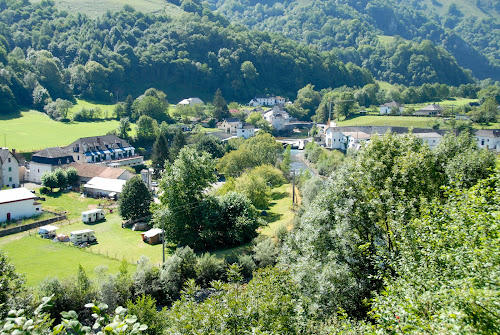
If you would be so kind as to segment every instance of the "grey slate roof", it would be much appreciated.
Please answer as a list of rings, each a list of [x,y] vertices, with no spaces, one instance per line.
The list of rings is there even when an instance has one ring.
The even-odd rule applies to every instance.
[[[387,103],[386,103],[380,106],[381,107],[402,107],[402,105],[394,101],[391,102]]]
[[[71,153],[64,149],[59,147],[51,147],[42,150],[34,154],[33,157],[54,158],[60,158],[64,157],[71,156]]]
[[[7,157],[9,154],[9,150],[4,148],[0,148],[0,163],[4,163],[4,162],[7,158]]]

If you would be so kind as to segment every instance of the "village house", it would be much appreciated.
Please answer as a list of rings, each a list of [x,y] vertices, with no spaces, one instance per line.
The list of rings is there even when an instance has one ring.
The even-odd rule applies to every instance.
[[[218,125],[218,129],[220,129],[224,131],[225,133],[230,134],[235,134],[237,131],[238,126],[240,122],[240,120],[236,118],[228,118],[226,119]]]
[[[51,147],[40,151],[34,154],[25,171],[25,180],[36,183],[41,183],[41,177],[46,171],[51,172],[58,168],[65,167],[74,162],[73,156],[66,150],[59,147]]]
[[[184,106],[191,106],[199,104],[203,105],[204,103],[202,100],[196,97],[192,97],[194,98],[189,98],[181,100],[177,105]]]
[[[275,130],[279,131],[285,128],[285,124],[289,122],[290,120],[290,116],[285,110],[282,105],[277,105],[279,106],[274,106],[274,107],[263,114],[264,119],[271,125],[272,125]]]
[[[403,113],[404,107],[400,104],[394,101],[391,102],[387,103],[386,103],[380,106],[380,114],[384,115],[385,114],[392,114],[393,112],[393,110],[398,110],[398,113],[396,114],[401,114]]]
[[[239,137],[246,139],[247,139],[254,136],[255,134],[256,129],[255,128],[252,124],[240,122],[236,130],[236,136]]]
[[[64,148],[71,153],[76,163],[87,163],[105,165],[113,167],[128,166],[133,166],[143,164],[143,156],[135,156],[135,148],[129,144],[126,140],[121,139],[115,135],[106,135],[102,136],[97,136],[80,138]]]
[[[19,163],[17,159],[14,154],[16,152],[10,152],[8,148],[0,148],[0,189],[4,187],[16,188],[20,186],[19,175]]]
[[[419,110],[414,113],[415,116],[436,116],[441,115],[444,110],[444,108],[438,105],[434,104],[431,104]]]
[[[325,141],[325,147],[344,151],[350,148],[357,150],[361,148],[362,144],[368,142],[374,134],[384,135],[388,132],[394,133],[400,135],[404,135],[411,132],[425,143],[432,149],[436,147],[440,142],[445,131],[422,128],[416,128],[410,129],[406,127],[376,126],[351,126],[339,127],[333,126],[327,128],[324,135]]]
[[[477,130],[475,134],[475,139],[476,137],[478,148],[484,148],[498,152],[500,152],[500,129],[484,129],[482,130]]]
[[[15,188],[17,189],[1,190],[0,193],[0,222],[32,217],[41,214],[41,204],[36,201],[36,196],[26,188]]]
[[[434,149],[441,141],[442,137],[441,135],[435,132],[430,132],[428,133],[414,133],[414,135],[420,138],[426,143],[427,143],[430,148],[430,149]]]
[[[282,97],[278,96],[256,96],[256,97],[252,99],[249,103],[250,106],[254,106],[254,107],[262,105],[265,106],[269,106],[280,105],[278,104],[284,105],[286,101],[286,99]]]

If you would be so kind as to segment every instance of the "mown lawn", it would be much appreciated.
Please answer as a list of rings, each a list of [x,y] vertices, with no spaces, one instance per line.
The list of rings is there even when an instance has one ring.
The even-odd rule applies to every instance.
[[[437,118],[427,117],[405,116],[399,116],[366,115],[354,117],[350,119],[342,121],[336,121],[338,126],[398,126],[403,127],[426,128],[430,128],[436,119]]]
[[[119,122],[114,120],[90,122],[75,122],[65,123],[52,120],[46,114],[36,111],[27,111],[15,116],[2,116],[0,119],[0,143],[4,147],[4,133],[6,137],[6,146],[24,152],[41,150],[48,147],[61,146],[67,145],[81,137],[103,135],[118,127]]]
[[[42,203],[42,209],[60,213],[61,212],[67,212],[66,214],[69,220],[77,219],[81,217],[81,212],[96,208],[100,205],[109,205],[111,204],[110,200],[87,198],[82,198],[79,192],[56,192],[51,194],[41,195],[37,192],[38,195],[46,199]]]
[[[0,238],[0,247],[7,255],[15,267],[17,272],[25,274],[26,281],[25,286],[35,286],[48,277],[70,278],[76,275],[80,263],[90,277],[94,277],[94,269],[98,266],[104,265],[108,267],[110,273],[117,273],[121,262],[102,255],[95,254],[68,244],[58,243],[42,238],[33,234],[29,235],[25,233]],[[135,265],[130,265],[130,270],[135,272]]]

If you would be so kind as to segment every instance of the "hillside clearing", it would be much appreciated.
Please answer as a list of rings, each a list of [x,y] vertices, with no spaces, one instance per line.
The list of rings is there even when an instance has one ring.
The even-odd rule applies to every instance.
[[[33,110],[21,112],[19,116],[9,116],[0,118],[0,139],[2,146],[15,149],[18,151],[27,152],[35,151],[50,147],[67,145],[81,137],[103,135],[118,127],[119,122],[115,120],[88,122],[76,122],[64,123],[52,120],[46,114]],[[7,143],[2,143],[5,137]]]

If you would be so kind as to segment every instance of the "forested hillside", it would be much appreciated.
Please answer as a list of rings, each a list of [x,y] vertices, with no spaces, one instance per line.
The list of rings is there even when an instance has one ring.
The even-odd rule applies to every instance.
[[[190,12],[180,16],[145,14],[126,5],[120,12],[109,12],[95,20],[79,13],[75,15],[57,9],[53,2],[47,1],[32,4],[24,1],[1,1],[0,6],[0,98],[8,110],[14,110],[18,104],[39,107],[49,98],[69,98],[73,93],[89,100],[114,101],[131,93],[138,95],[150,87],[161,89],[174,101],[189,96],[211,97],[219,87],[227,99],[245,101],[258,93],[271,93],[292,96],[301,88],[311,82],[319,88],[336,87],[344,85],[361,86],[374,81],[371,74],[366,70],[352,64],[343,64],[330,52],[320,52],[277,35],[230,25],[226,19],[192,3],[194,7],[180,6]]]
[[[342,0],[310,1],[296,0],[287,2],[271,0],[209,0],[212,6],[231,20],[260,30],[279,32],[286,36],[315,46],[321,50],[335,50],[342,61],[352,61],[369,69],[379,78],[396,83],[415,85],[421,84],[423,80],[434,80],[430,74],[428,78],[413,77],[423,71],[428,73],[449,61],[449,55],[439,49],[430,54],[427,44],[420,44],[425,40],[429,40],[437,46],[441,46],[455,57],[460,66],[471,69],[476,77],[500,79],[500,53],[499,6],[497,1],[446,1]],[[450,78],[440,73],[436,75],[443,83],[458,84],[457,80],[465,80],[459,68],[453,67],[442,72],[454,71]],[[404,39],[381,39],[380,36],[399,36]],[[396,67],[404,63],[406,72],[402,72]],[[394,60],[394,52],[401,50],[400,54]]]

